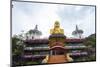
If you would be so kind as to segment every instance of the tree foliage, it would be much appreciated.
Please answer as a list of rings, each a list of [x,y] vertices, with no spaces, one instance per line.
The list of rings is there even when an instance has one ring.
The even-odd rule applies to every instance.
[[[12,37],[12,54],[16,55],[20,55],[22,51],[22,47],[23,48],[21,39],[20,39],[16,37]]]
[[[96,34],[93,34],[91,35],[86,38],[85,37],[84,44],[84,45],[92,47],[95,47],[96,45],[96,36],[95,38]]]
[[[88,56],[87,60],[90,61],[94,60],[92,61],[96,60],[96,34],[93,34],[91,35],[86,38],[85,39],[83,43],[84,43],[84,46],[85,44],[88,48],[87,47]]]
[[[13,36],[12,39],[12,66],[16,66],[17,65],[22,64],[21,59],[21,58],[23,51],[23,43],[21,39],[20,40],[19,36]]]

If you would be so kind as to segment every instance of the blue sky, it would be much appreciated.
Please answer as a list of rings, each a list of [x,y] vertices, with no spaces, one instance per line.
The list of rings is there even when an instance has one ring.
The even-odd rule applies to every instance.
[[[12,35],[16,34],[20,34],[23,29],[26,32],[31,29],[34,29],[35,25],[37,24],[40,31],[42,31],[43,34],[42,37],[48,37],[50,35],[49,30],[54,27],[53,26],[54,23],[57,19],[60,23],[62,29],[63,27],[65,35],[68,37],[73,37],[72,34],[72,33],[75,29],[76,24],[78,25],[79,29],[82,29],[84,31],[83,36],[84,37],[89,36],[91,34],[95,33],[95,7],[93,6],[83,6],[69,5],[53,4],[49,4],[35,3],[19,2],[13,2],[12,15]]]

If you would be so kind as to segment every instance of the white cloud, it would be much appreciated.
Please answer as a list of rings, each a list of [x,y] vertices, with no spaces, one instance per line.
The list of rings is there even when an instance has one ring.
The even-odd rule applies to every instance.
[[[12,29],[13,31],[12,32],[13,34],[17,34],[20,33],[21,30],[27,31],[31,29],[34,29],[35,25],[37,24],[39,28],[40,32],[41,30],[43,34],[43,37],[45,37],[49,36],[49,30],[53,27],[54,21],[59,20],[62,28],[64,28],[65,32],[66,35],[68,36],[72,36],[71,34],[74,29],[75,29],[75,25],[78,24],[80,28],[84,30],[85,31],[84,36],[87,36],[91,34],[92,32],[93,34],[95,29],[94,27],[95,23],[94,19],[95,15],[94,16],[94,12],[95,11],[91,12],[93,10],[89,9],[92,7],[88,7],[88,8],[83,6],[79,6],[75,7],[74,5],[64,5],[52,4],[48,4],[32,3],[17,2],[12,4],[14,5],[12,9],[13,14],[12,18],[13,16],[12,21],[13,19],[12,24],[13,24]],[[90,24],[91,26],[91,27],[87,25]],[[85,14],[86,12],[86,16]],[[77,17],[79,18],[76,18]]]

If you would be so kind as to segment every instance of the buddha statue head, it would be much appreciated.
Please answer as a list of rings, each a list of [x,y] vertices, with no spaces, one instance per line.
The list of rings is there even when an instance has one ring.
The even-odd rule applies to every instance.
[[[60,26],[60,25],[59,21],[55,21],[54,28],[59,28]]]
[[[50,33],[53,34],[64,34],[64,30],[60,28],[60,24],[57,20],[56,22],[55,20],[54,27],[53,29],[50,29]]]

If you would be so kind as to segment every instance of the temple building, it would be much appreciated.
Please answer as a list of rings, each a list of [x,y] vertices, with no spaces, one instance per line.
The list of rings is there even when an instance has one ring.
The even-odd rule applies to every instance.
[[[49,51],[50,49],[49,53],[43,61],[45,63],[62,63],[72,61],[74,60],[68,55],[66,51],[68,49],[65,48],[65,44],[66,36],[64,34],[64,30],[60,28],[60,25],[58,21],[56,21],[54,25],[54,28],[50,30],[50,34],[51,33],[49,37],[49,45],[48,43],[49,47]]]
[[[25,62],[31,62],[29,61],[35,62],[39,62],[39,64],[47,63],[48,64],[55,63],[59,63],[74,62],[79,61],[80,57],[81,59],[81,61],[85,61],[84,58],[87,57],[88,53],[86,50],[88,48],[83,44],[83,40],[85,39],[81,38],[69,38],[65,37],[68,35],[64,35],[64,29],[61,29],[60,27],[60,23],[57,21],[55,21],[54,26],[54,28],[50,29],[50,34],[48,39],[43,39],[39,38],[33,39],[34,37],[34,35],[32,39],[28,39],[28,36],[24,41],[25,46],[23,52],[24,50],[23,58]],[[38,30],[36,25],[35,30]],[[34,30],[31,31],[34,32]],[[40,33],[39,30],[38,32]],[[34,64],[36,63],[31,63]],[[39,35],[40,37],[40,34]]]

